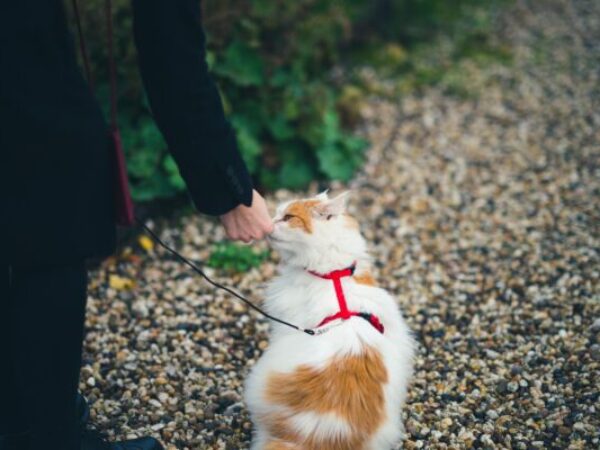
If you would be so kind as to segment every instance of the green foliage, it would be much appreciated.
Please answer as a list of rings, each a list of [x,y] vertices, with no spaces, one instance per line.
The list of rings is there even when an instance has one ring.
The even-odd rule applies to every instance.
[[[217,64],[213,66],[214,72],[226,78],[235,84],[242,87],[255,86],[261,86],[264,81],[264,68],[263,61],[257,49],[251,48],[247,44],[235,39],[225,50],[222,57]]]
[[[221,92],[225,109],[237,134],[238,144],[252,174],[261,185],[268,188],[284,187],[298,189],[317,179],[348,180],[361,164],[367,143],[349,132],[359,119],[360,104],[366,93],[379,92],[361,81],[333,74],[342,54],[357,65],[372,64],[382,76],[391,76],[396,78],[399,93],[426,83],[443,83],[460,93],[463,77],[454,62],[468,58],[485,64],[487,58],[504,55],[486,34],[495,7],[505,0],[482,2],[478,0],[346,0],[342,2],[326,0],[203,0],[202,5],[204,22],[208,39],[207,59]],[[132,191],[137,201],[173,196],[184,189],[184,184],[160,134],[152,121],[137,70],[136,55],[131,32],[130,0],[114,0],[118,74],[120,81],[120,120],[127,157]],[[103,104],[107,102],[103,0],[81,2],[95,77]]]
[[[366,143],[354,137],[342,123],[336,103],[342,84],[331,81],[329,70],[337,59],[339,43],[344,40],[348,19],[344,9],[336,2],[321,0],[297,0],[293,2],[273,0],[256,0],[249,2],[242,0],[207,0],[202,3],[204,20],[208,39],[208,62],[220,88],[226,111],[236,132],[240,150],[251,172],[259,183],[268,188],[286,187],[303,188],[312,180],[322,178],[347,180],[361,163]],[[132,192],[136,200],[147,200],[174,195],[184,189],[184,185],[160,135],[151,119],[137,70],[131,27],[130,0],[114,0],[115,29],[120,87],[120,121],[127,158]],[[82,2],[85,28],[93,61],[93,68],[102,102],[107,105],[106,68],[104,49],[103,0]]]
[[[369,13],[357,7],[364,4],[359,0],[353,2],[353,14],[365,17],[367,27],[379,23],[378,32],[361,41],[359,58],[375,67],[381,77],[394,81],[396,89],[390,90],[377,84],[358,82],[371,92],[396,96],[434,84],[439,85],[446,93],[462,96],[474,96],[478,94],[482,80],[478,74],[493,64],[508,64],[511,60],[511,52],[505,44],[494,39],[492,31],[500,13],[512,0],[491,0],[484,2],[477,0],[458,0],[450,2],[443,0],[381,0],[379,8],[372,8]]]
[[[126,114],[122,114],[120,118],[122,122],[122,137],[126,155],[132,195],[136,200],[147,201],[152,199],[169,197],[186,187],[173,159],[168,153],[162,136],[154,124],[150,119],[136,121]],[[123,119],[131,119],[127,122],[123,123]]]
[[[207,264],[211,267],[225,270],[230,272],[239,273],[245,272],[253,268],[258,266],[269,257],[269,250],[259,251],[251,247],[228,242],[222,242],[215,245],[208,260]]]
[[[320,178],[348,180],[361,163],[366,143],[352,136],[342,124],[336,102],[343,85],[332,81],[328,70],[337,61],[340,42],[344,40],[348,19],[346,11],[338,2],[302,0],[292,2],[272,0],[256,0],[252,2],[211,0],[205,2],[205,21],[209,34],[209,42],[215,56],[211,66],[219,80],[244,159],[261,184],[269,188],[284,187],[295,189],[305,187],[310,181]]]

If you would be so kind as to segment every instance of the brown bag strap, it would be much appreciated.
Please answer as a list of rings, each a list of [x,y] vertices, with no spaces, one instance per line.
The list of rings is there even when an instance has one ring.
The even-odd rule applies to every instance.
[[[118,126],[117,121],[118,114],[117,103],[117,83],[116,66],[114,52],[114,33],[112,15],[112,0],[105,0],[105,10],[106,32],[109,68],[110,96],[110,125],[112,130],[117,130]],[[72,0],[74,14],[76,21],[80,51],[83,62],[85,74],[91,89],[94,91],[95,89],[90,60],[84,36],[79,5],[78,0]]]

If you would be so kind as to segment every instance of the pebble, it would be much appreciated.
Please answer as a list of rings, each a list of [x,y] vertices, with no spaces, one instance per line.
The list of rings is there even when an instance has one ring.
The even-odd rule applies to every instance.
[[[495,420],[499,417],[498,413],[494,410],[488,410],[486,413],[486,415],[489,419],[494,420]]]
[[[486,350],[486,356],[491,359],[495,359],[499,357],[501,355],[497,352],[492,350],[487,349],[489,350]]]
[[[590,347],[590,354],[592,359],[596,361],[600,361],[600,346],[599,344],[595,344]]]
[[[450,427],[451,426],[453,422],[451,418],[447,417],[443,419],[442,418],[441,425],[442,429],[446,429]]]
[[[507,385],[507,389],[508,391],[513,393],[519,390],[519,383],[515,382],[509,382]]]

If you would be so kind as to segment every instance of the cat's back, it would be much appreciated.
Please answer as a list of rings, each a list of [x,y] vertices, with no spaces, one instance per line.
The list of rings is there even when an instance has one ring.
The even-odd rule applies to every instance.
[[[399,418],[394,408],[400,403],[403,389],[398,389],[403,375],[400,369],[398,348],[373,329],[366,321],[351,319],[322,335],[313,337],[297,333],[275,333],[269,347],[247,380],[246,399],[257,423],[261,424],[270,439],[296,445],[303,450],[350,450],[380,448],[371,444],[379,438],[391,442],[398,438]]]

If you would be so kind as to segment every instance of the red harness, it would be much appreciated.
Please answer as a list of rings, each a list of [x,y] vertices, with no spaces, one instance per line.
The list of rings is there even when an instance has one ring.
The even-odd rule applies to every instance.
[[[319,273],[308,269],[309,273],[320,278],[333,281],[336,295],[340,311],[323,319],[319,324],[317,328],[325,325],[332,321],[340,319],[345,320],[355,316],[360,317],[366,320],[381,333],[384,334],[384,326],[376,315],[368,313],[353,311],[349,310],[347,304],[341,281],[342,278],[352,276],[354,273],[356,266],[355,264],[345,269],[337,270],[324,274]]]

